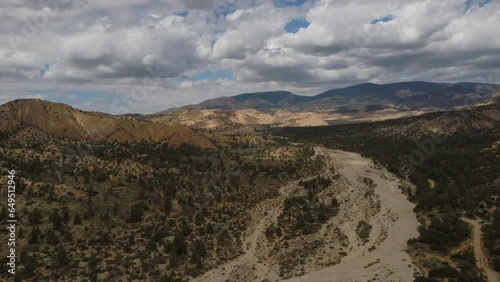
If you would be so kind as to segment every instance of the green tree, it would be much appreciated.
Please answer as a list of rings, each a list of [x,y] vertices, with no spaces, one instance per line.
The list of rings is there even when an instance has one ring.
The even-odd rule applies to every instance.
[[[135,234],[133,233],[131,233],[129,237],[129,238],[128,242],[129,246],[133,246],[135,243],[135,238],[134,240]]]
[[[137,203],[132,206],[129,218],[128,217],[128,222],[132,223],[136,223],[142,221],[144,213],[143,212],[143,204],[139,203]]]
[[[93,282],[97,282],[98,280],[97,271],[95,267],[89,267],[88,272],[87,274],[90,281]]]
[[[59,240],[57,235],[55,234],[54,229],[51,228],[47,230],[46,235],[46,242],[51,245],[55,245],[59,243]]]
[[[43,217],[39,208],[34,208],[30,213],[29,211],[28,218],[28,223],[32,225],[39,224],[40,224]]]
[[[202,269],[203,268],[202,259],[204,257],[206,257],[207,253],[206,254],[206,249],[205,245],[200,239],[196,240],[192,251],[191,263],[197,264],[196,265],[198,269]]]
[[[41,234],[40,230],[36,227],[35,227],[31,229],[30,238],[28,239],[28,243],[31,244],[37,244],[39,242],[39,238]]]
[[[70,216],[68,207],[65,204],[62,208],[62,220],[64,223],[68,223],[70,219]]]
[[[68,263],[67,252],[65,248],[61,245],[58,245],[57,249],[56,247],[55,261],[55,265],[58,267],[60,267],[65,265]]]
[[[169,247],[170,255],[171,253],[170,260],[170,264],[171,266],[175,266],[179,260],[186,256],[186,255],[188,251],[188,247],[185,236],[182,232],[179,232],[174,235],[174,238],[172,242]]]
[[[87,203],[87,207],[85,212],[83,216],[83,219],[88,220],[91,218],[93,218],[95,214],[94,205],[91,197],[89,197]]]
[[[34,258],[26,253],[23,256],[23,260],[22,258],[21,263],[24,267],[22,272],[23,276],[28,278],[33,276],[34,272],[38,267],[39,266],[35,258]]]
[[[82,219],[79,213],[76,213],[74,217],[73,222],[76,226],[77,225],[81,224]]]
[[[206,227],[206,233],[210,234],[214,234],[215,232],[213,224],[210,222],[209,222]]]
[[[119,207],[118,203],[114,203],[113,208],[113,216],[117,216],[119,211]]]
[[[96,282],[98,281],[97,270],[97,266],[99,262],[99,258],[98,258],[96,253],[92,253],[90,256],[88,263],[88,274],[87,272],[90,281],[92,282]]]
[[[53,209],[49,219],[52,224],[54,229],[58,231],[61,231],[62,229],[63,219],[59,213],[59,210],[57,209]]]
[[[493,265],[496,271],[500,271],[500,256],[494,256],[493,261]]]

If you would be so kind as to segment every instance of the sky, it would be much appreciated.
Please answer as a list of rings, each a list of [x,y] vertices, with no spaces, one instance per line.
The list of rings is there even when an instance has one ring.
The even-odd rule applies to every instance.
[[[19,98],[37,98],[69,104],[80,109],[118,114],[129,113],[153,113],[173,107],[197,103],[207,99],[249,92],[285,90],[304,95],[314,95],[326,90],[368,82],[383,83],[416,80],[443,82],[471,81],[489,83],[500,83],[500,0],[370,0],[132,0],[111,1],[95,0],[2,0],[0,7],[0,104]]]

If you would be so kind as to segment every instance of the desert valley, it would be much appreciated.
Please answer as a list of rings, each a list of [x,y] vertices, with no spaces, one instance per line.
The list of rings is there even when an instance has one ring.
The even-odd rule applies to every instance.
[[[441,84],[427,91],[428,82],[354,87],[362,101],[375,97],[367,104],[353,98],[353,93],[333,95],[334,103],[291,102],[302,98],[280,93],[269,95],[252,93],[150,115],[129,114],[116,116],[102,113],[81,111],[66,105],[39,100],[16,100],[0,106],[0,182],[9,183],[9,171],[15,170],[18,270],[14,281],[408,281],[498,281],[500,268],[500,87],[496,85]],[[8,277],[8,250],[2,245],[2,277]],[[7,201],[0,203],[3,220],[10,213]],[[2,229],[3,238],[8,237],[8,230]]]

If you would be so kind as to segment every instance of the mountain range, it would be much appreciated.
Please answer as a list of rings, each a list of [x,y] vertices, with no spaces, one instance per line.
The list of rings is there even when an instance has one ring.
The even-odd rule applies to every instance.
[[[304,96],[285,91],[278,91],[247,93],[229,97],[224,97],[207,100],[195,105],[190,105],[179,108],[172,108],[157,114],[168,114],[185,108],[231,110],[240,109],[254,109],[262,111],[272,111],[277,109],[293,111],[315,111],[334,110],[338,112],[355,112],[364,111],[371,112],[391,108],[402,111],[428,109],[448,109],[464,105],[478,104],[497,96],[500,92],[500,85],[496,84],[476,83],[463,82],[459,83],[439,83],[415,81],[386,84],[365,83],[349,87],[329,90],[314,96]]]
[[[216,142],[227,142],[229,132],[247,127],[274,126],[282,127],[293,126],[318,126],[348,122],[383,120],[418,115],[428,112],[453,109],[472,104],[476,105],[498,103],[500,96],[500,86],[493,84],[467,83],[402,82],[382,85],[367,83],[345,88],[326,91],[315,96],[303,96],[284,91],[247,93],[231,97],[224,97],[205,101],[199,104],[169,110],[153,115],[133,114],[117,116],[101,113],[80,111],[67,105],[39,100],[16,100],[0,106],[0,133],[8,132],[9,138],[13,143],[32,138],[42,138],[47,135],[57,135],[65,138],[98,141],[140,142],[144,141],[165,142],[174,145],[186,143],[202,147],[214,147]],[[213,137],[214,130],[225,133]]]

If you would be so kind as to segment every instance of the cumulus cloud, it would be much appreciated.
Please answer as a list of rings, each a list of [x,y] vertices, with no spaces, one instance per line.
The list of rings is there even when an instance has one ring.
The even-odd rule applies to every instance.
[[[197,34],[192,32],[184,25],[182,16],[168,16],[152,24],[132,28],[113,30],[106,30],[96,29],[69,36],[64,41],[55,62],[45,74],[45,79],[58,80],[71,80],[85,82],[90,82],[97,79],[142,78],[147,74],[146,66],[156,64],[162,71],[161,77],[179,77],[187,68],[192,68],[201,61],[197,49]]]
[[[2,99],[35,95],[39,89],[71,95],[68,91],[96,91],[121,103],[134,96],[133,91],[146,93],[126,108],[135,112],[153,112],[161,109],[225,95],[233,95],[241,92],[284,89],[303,94],[315,94],[326,89],[364,82],[393,82],[402,80],[463,81],[475,81],[497,83],[500,79],[500,39],[495,32],[500,26],[500,1],[438,1],[418,0],[408,1],[318,0],[312,1],[236,0],[134,0],[112,1],[88,0],[4,0],[0,12],[3,21],[0,27],[0,85],[10,92],[1,92]],[[201,81],[190,81],[192,74],[215,73],[232,73],[232,78],[212,76]],[[285,31],[285,25],[295,19],[301,19],[308,24],[292,33]],[[88,100],[87,106],[106,111],[94,97],[95,104]],[[118,112],[110,107],[108,112]]]

